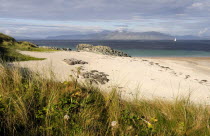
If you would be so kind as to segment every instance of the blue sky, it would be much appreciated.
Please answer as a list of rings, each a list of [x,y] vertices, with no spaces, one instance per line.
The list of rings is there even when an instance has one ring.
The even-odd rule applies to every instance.
[[[50,36],[74,34],[82,34],[98,32],[105,30],[125,30],[134,32],[157,31],[174,35],[183,35],[210,36],[210,0],[0,0],[0,32],[2,32],[16,37],[23,36],[38,38]]]

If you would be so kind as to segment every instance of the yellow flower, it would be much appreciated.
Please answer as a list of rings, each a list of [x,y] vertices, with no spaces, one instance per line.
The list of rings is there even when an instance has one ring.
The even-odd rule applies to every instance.
[[[151,122],[157,122],[159,120],[154,117],[152,119],[151,117]]]
[[[153,125],[149,122],[147,122],[148,129],[149,128],[153,128]]]
[[[148,121],[142,118],[143,121],[147,124],[148,128],[153,128],[153,125]]]
[[[80,92],[76,92],[75,95],[79,96],[81,93]]]
[[[81,95],[81,92],[78,91],[73,94],[72,93],[72,97],[76,97]]]

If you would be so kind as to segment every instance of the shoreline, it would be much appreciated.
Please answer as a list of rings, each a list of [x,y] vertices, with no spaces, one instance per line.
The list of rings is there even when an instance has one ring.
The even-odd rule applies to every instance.
[[[177,60],[210,60],[210,57],[133,57],[136,58],[144,58],[157,59],[164,59]]]
[[[132,99],[135,95],[139,95],[139,98],[149,98],[156,99],[154,98],[169,99],[174,99],[180,96],[187,96],[193,91],[191,101],[198,103],[205,103],[210,106],[210,75],[209,77],[210,70],[208,66],[210,66],[209,57],[204,58],[188,58],[184,57],[179,59],[175,58],[155,57],[157,58],[145,57],[122,57],[103,55],[94,53],[86,52],[80,52],[72,51],[68,52],[64,51],[58,51],[49,53],[43,52],[33,52],[21,51],[21,53],[32,56],[37,57],[48,58],[42,61],[37,61],[19,62],[20,66],[29,68],[33,70],[45,73],[42,69],[48,69],[48,67],[52,69],[58,79],[61,81],[69,80],[69,76],[73,73],[70,71],[77,67],[82,66],[84,70],[83,72],[94,70],[107,74],[110,81],[104,85],[98,85],[104,89],[102,90],[110,90],[113,86],[117,86],[119,90],[123,92],[123,97],[127,99]],[[80,65],[69,65],[62,60],[66,59],[70,59],[73,58],[87,62],[89,64]],[[80,79],[84,80],[83,78]]]

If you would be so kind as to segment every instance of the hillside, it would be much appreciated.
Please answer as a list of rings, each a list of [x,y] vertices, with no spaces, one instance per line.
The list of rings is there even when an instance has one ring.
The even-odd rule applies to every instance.
[[[2,43],[4,41],[8,41],[15,42],[16,40],[12,37],[9,36],[2,33],[0,33],[0,43]]]
[[[4,60],[5,61],[19,61],[36,60],[43,60],[43,58],[36,58],[25,55],[19,53],[18,50],[33,51],[55,51],[51,49],[49,49],[39,48],[38,46],[32,43],[24,41],[21,41],[17,42],[14,38],[9,36],[2,33],[0,33],[0,59]]]

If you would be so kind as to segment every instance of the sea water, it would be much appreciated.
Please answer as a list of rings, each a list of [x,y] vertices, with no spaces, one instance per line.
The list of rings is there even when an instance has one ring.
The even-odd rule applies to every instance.
[[[137,40],[132,40],[134,41],[128,40],[26,40],[28,41],[36,44],[40,46],[49,46],[65,48],[71,48],[72,50],[76,50],[76,45],[82,43],[97,45],[101,45],[108,46],[115,49],[120,50],[134,57],[210,57],[210,40],[177,40],[176,42],[168,40],[151,41]]]

